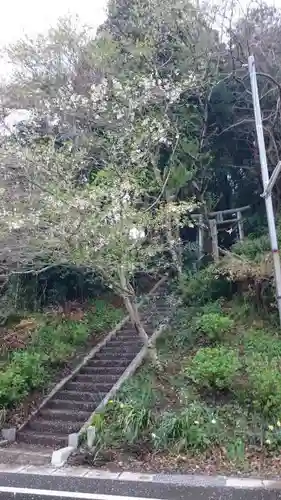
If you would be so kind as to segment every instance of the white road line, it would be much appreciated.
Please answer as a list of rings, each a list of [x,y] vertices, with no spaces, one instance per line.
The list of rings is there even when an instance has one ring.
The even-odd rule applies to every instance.
[[[90,493],[67,491],[48,490],[40,489],[25,488],[15,487],[10,487],[0,486],[0,493],[9,493],[25,495],[39,495],[49,497],[55,497],[86,500],[162,500],[160,499],[147,498],[137,497],[133,497],[114,495],[110,495],[94,493]]]

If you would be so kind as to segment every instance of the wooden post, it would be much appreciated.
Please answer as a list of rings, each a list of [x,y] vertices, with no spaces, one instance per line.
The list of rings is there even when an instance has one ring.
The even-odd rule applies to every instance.
[[[198,234],[198,248],[199,252],[198,257],[199,262],[201,261],[204,253],[204,233],[203,220],[203,216],[201,213],[199,217]]]
[[[241,211],[239,211],[237,212],[238,230],[239,236],[239,240],[242,241],[244,240],[244,232],[242,216]]]
[[[215,262],[218,262],[219,258],[218,236],[217,229],[217,223],[216,219],[210,219],[209,222],[210,226],[210,230],[212,242],[212,251],[213,257]]]

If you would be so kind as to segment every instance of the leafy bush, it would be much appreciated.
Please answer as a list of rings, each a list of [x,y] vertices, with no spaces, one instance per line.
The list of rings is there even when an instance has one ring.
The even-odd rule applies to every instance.
[[[27,395],[28,391],[28,387],[24,378],[20,373],[15,372],[14,368],[11,364],[6,370],[0,373],[0,405],[5,408],[10,406],[20,401],[23,397]]]
[[[217,418],[212,411],[201,404],[197,403],[191,403],[185,408],[179,411],[167,412],[161,416],[152,432],[152,438],[154,447],[158,450],[169,450],[174,447],[178,452],[189,450],[204,450],[219,442],[219,423]]]
[[[23,379],[25,385],[28,389],[32,389],[39,388],[44,386],[46,382],[46,377],[47,375],[45,367],[45,363],[48,359],[45,355],[38,352],[33,352],[28,350],[26,351],[19,351],[14,353],[12,357],[12,361],[11,366],[14,370],[14,373]]]
[[[200,308],[200,311],[203,313],[201,314],[206,314],[213,313],[222,314],[222,299],[218,299],[218,300],[210,302],[207,303]]]
[[[234,379],[241,367],[241,363],[239,359],[238,351],[223,347],[216,347],[212,348],[206,347],[207,348],[202,348],[197,351],[186,371],[189,377],[194,383],[200,387],[220,389],[218,390],[229,389],[232,387]]]
[[[230,332],[234,325],[234,321],[227,316],[219,313],[212,312],[206,313],[196,318],[194,322],[195,329],[206,335],[208,339],[212,341],[216,341],[223,340],[226,334]]]
[[[247,385],[240,395],[254,407],[254,409],[260,411],[263,415],[272,417],[273,415],[280,416],[281,410],[281,375],[277,360],[270,360],[264,356],[259,354],[254,354],[246,360],[246,370],[248,381]]]
[[[88,312],[85,319],[92,330],[97,333],[104,332],[112,327],[120,321],[123,315],[123,311],[108,304],[102,300],[95,300],[94,305],[94,309]]]
[[[89,334],[89,327],[87,323],[83,322],[71,321],[67,321],[63,326],[64,332],[65,332],[64,336],[68,342],[74,346],[80,345],[84,343],[86,341]]]
[[[274,449],[278,451],[279,452],[281,444],[281,421],[279,420],[275,421],[271,420],[272,424],[267,425],[266,429],[265,430],[263,438],[263,443],[261,444],[265,444],[267,448],[271,449],[270,450]]]
[[[48,357],[49,363],[54,366],[61,365],[65,364],[68,360],[74,353],[74,349],[72,345],[69,343],[63,342],[58,340],[54,340],[53,345],[53,349],[49,352]]]
[[[149,407],[139,405],[134,402],[123,402],[119,400],[116,401],[110,400],[105,411],[98,414],[94,415],[92,422],[96,430],[96,442],[97,446],[101,447],[105,445],[121,444],[124,443],[133,444],[141,438],[150,430],[154,422],[153,410]]]
[[[37,388],[43,387],[48,379],[45,363],[47,359],[44,355],[26,350],[28,351],[19,351],[14,353],[10,363],[4,371],[0,372],[0,406],[7,407],[19,402],[22,398],[26,396],[30,390]]]
[[[218,300],[221,297],[228,297],[232,295],[232,284],[227,280],[219,276],[214,265],[209,265],[209,266],[201,270],[194,274],[187,274],[182,277],[179,284],[179,290],[184,302],[188,305],[203,305],[210,301]]]
[[[154,408],[156,403],[160,396],[159,391],[155,387],[153,372],[145,369],[142,370],[133,377],[127,380],[122,387],[119,393],[119,401],[133,403],[137,407],[145,407]]]

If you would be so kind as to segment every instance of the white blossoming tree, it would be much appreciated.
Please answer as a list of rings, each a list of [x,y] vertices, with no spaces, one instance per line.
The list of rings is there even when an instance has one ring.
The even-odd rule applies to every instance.
[[[168,221],[177,227],[183,223],[183,217],[192,207],[190,203],[167,203],[159,200],[154,206],[148,204],[147,183],[143,182],[142,169],[129,158],[130,168],[117,168],[113,165],[109,165],[95,174],[91,182],[84,184],[77,184],[77,174],[84,160],[83,150],[76,153],[70,150],[56,151],[52,145],[35,147],[27,150],[7,144],[1,155],[2,166],[5,163],[6,183],[2,187],[2,211],[1,227],[3,240],[8,234],[21,235],[21,265],[23,269],[39,270],[43,266],[68,262],[96,269],[105,282],[121,296],[132,321],[146,346],[149,347],[149,339],[141,322],[136,305],[136,294],[130,280],[137,271],[157,271],[164,265],[163,254],[169,249],[165,237]],[[156,361],[156,352],[152,347],[149,351],[152,359]],[[14,187],[15,196],[11,205],[11,187]]]
[[[80,38],[70,24],[63,24],[46,38],[40,37],[35,44],[27,40],[9,49],[11,57],[18,67],[13,80],[2,94],[3,110],[23,99],[23,108],[33,110],[31,123],[10,136],[2,135],[0,154],[1,191],[0,260],[5,260],[9,252],[15,256],[19,269],[36,269],[65,262],[88,266],[97,270],[106,282],[121,295],[132,320],[147,347],[149,340],[136,309],[136,295],[131,283],[132,276],[138,271],[158,270],[172,261],[173,267],[180,273],[182,269],[179,229],[194,206],[194,198],[189,188],[185,202],[178,195],[182,187],[190,184],[207,157],[202,147],[204,141],[204,122],[195,107],[186,99],[186,95],[203,94],[207,85],[203,77],[218,65],[212,60],[215,37],[195,8],[186,0],[181,0],[175,7],[169,2],[145,2],[145,8],[136,0],[130,7],[125,0],[111,0],[108,20],[95,39],[89,38],[87,30]],[[150,348],[151,359],[156,360],[156,351]]]

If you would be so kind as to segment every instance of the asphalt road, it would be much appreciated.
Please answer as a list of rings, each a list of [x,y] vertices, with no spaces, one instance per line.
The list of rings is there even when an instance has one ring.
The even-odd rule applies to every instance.
[[[222,487],[213,487],[209,485],[197,485],[173,484],[153,482],[120,481],[70,477],[9,473],[1,473],[0,478],[0,500],[8,500],[12,499],[23,500],[71,500],[75,499],[80,500],[281,500],[281,491],[254,489],[241,489]]]

